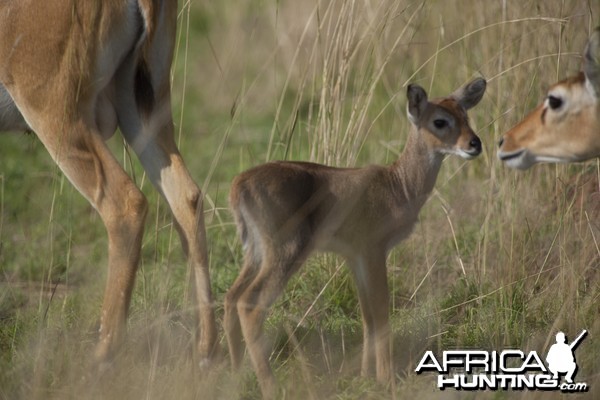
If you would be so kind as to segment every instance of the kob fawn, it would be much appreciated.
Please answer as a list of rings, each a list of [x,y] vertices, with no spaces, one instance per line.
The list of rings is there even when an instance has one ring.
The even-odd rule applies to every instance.
[[[231,188],[230,201],[245,251],[244,264],[239,276],[226,295],[224,323],[233,367],[238,368],[243,357],[242,335],[245,342],[263,394],[267,398],[273,397],[277,388],[269,362],[269,350],[263,337],[263,325],[269,308],[281,293],[287,282],[314,250],[331,251],[342,255],[352,271],[357,285],[363,321],[364,339],[362,374],[376,373],[378,381],[387,382],[392,376],[386,261],[387,254],[397,243],[408,236],[417,220],[418,213],[432,190],[445,155],[455,154],[469,160],[481,154],[481,142],[469,125],[466,111],[477,104],[483,96],[486,86],[485,79],[476,79],[449,96],[429,101],[424,90],[415,84],[408,87],[408,113],[412,126],[404,151],[392,166],[372,166],[356,169],[344,169],[303,162],[273,162],[250,169],[237,177]]]

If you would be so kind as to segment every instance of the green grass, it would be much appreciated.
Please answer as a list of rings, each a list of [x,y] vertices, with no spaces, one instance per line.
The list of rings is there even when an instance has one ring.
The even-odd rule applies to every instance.
[[[432,96],[443,96],[478,74],[488,78],[488,90],[482,102],[470,112],[471,122],[484,143],[484,153],[472,163],[448,157],[412,236],[397,247],[388,258],[396,385],[388,389],[359,376],[362,328],[354,284],[340,257],[320,254],[310,259],[274,307],[265,329],[273,346],[272,362],[286,398],[472,398],[553,397],[548,393],[492,393],[438,392],[432,377],[414,375],[414,367],[425,351],[468,347],[495,350],[512,347],[545,353],[558,329],[573,337],[584,328],[591,334],[576,352],[580,379],[591,384],[590,398],[600,390],[599,302],[600,232],[599,161],[573,165],[539,165],[526,172],[507,170],[496,158],[496,140],[543,97],[546,85],[579,70],[583,46],[600,13],[597,2],[503,2],[451,1],[409,2],[363,2],[335,0],[331,2],[193,2],[182,9],[174,74],[173,105],[180,147],[194,178],[204,188],[212,283],[220,324],[223,296],[239,271],[242,253],[227,206],[230,181],[242,170],[270,159],[305,159],[342,166],[393,162],[403,147],[408,129],[404,86],[412,81],[423,85]],[[111,148],[148,197],[151,204],[130,315],[128,339],[110,368],[101,376],[86,376],[86,366],[95,342],[107,261],[105,231],[98,216],[59,172],[34,135],[0,135],[0,398],[54,399],[73,398],[260,398],[257,384],[248,362],[238,376],[229,372],[225,340],[221,340],[224,359],[208,371],[197,371],[191,357],[193,330],[188,272],[168,210],[144,177],[137,160],[129,158],[117,136],[110,141]]]

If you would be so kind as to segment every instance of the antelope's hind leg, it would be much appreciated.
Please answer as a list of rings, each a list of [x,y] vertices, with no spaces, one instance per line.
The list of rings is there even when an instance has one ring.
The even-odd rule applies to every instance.
[[[115,81],[117,115],[122,134],[134,150],[150,180],[167,202],[172,212],[177,230],[187,259],[194,285],[195,311],[198,322],[195,353],[201,366],[207,365],[216,353],[218,345],[213,300],[210,281],[208,256],[203,209],[203,195],[191,176],[175,142],[170,97],[170,67],[171,53],[166,53],[160,43],[152,43],[146,55],[149,59],[138,61],[136,53],[127,59],[117,73]],[[172,34],[157,32],[154,37],[161,36],[175,38]],[[142,65],[146,62],[154,68],[148,70]]]
[[[269,355],[271,350],[264,336],[264,323],[271,307],[283,291],[290,277],[299,269],[306,259],[309,253],[308,245],[299,233],[300,238],[289,242],[283,241],[273,244],[264,252],[261,266],[255,278],[239,296],[237,303],[237,309],[244,339],[264,398],[275,398],[277,387],[276,381],[269,362]],[[301,227],[298,232],[302,231]]]
[[[238,303],[241,295],[246,291],[248,287],[255,279],[260,267],[260,261],[255,258],[254,253],[252,249],[248,249],[244,257],[244,265],[241,270],[239,275],[225,296],[224,305],[224,322],[223,322],[229,349],[232,368],[235,370],[239,369],[243,356],[244,349],[242,333],[238,308]]]
[[[199,363],[203,365],[210,361],[217,349],[217,333],[214,314],[214,307],[210,281],[205,226],[204,222],[202,193],[191,177],[175,144],[170,108],[170,103],[166,98],[155,105],[157,111],[148,115],[128,113],[129,107],[119,107],[129,115],[119,117],[123,134],[138,156],[143,167],[153,184],[166,200],[172,212],[177,230],[192,273],[194,287],[195,309],[199,325],[197,329],[196,353],[199,358]],[[134,101],[130,95],[129,102]],[[127,100],[124,96],[121,101]]]
[[[147,212],[147,200],[113,156],[105,144],[99,132],[81,120],[75,121],[66,120],[55,126],[43,121],[53,120],[29,115],[38,136],[65,175],[98,212],[106,228],[108,236],[108,272],[101,314],[99,339],[94,356],[95,362],[100,363],[107,361],[115,352],[126,332],[126,320],[140,255],[145,219]]]

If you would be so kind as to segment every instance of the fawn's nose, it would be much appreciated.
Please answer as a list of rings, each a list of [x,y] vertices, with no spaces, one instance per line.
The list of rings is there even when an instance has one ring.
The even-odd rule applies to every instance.
[[[480,140],[478,137],[474,137],[469,143],[469,144],[473,150],[474,149],[477,153],[480,153],[482,150],[482,145]]]

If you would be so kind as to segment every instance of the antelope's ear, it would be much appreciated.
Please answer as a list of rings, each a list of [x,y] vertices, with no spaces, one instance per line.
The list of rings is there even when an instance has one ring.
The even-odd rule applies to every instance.
[[[408,116],[413,124],[417,125],[423,114],[427,106],[428,100],[427,94],[424,89],[420,86],[416,84],[410,84],[407,89],[408,107],[407,105]]]
[[[485,92],[487,83],[485,79],[481,78],[477,78],[472,81],[468,83],[454,92],[451,96],[452,97],[457,100],[460,105],[466,110],[470,109],[479,103],[483,96]]]
[[[583,68],[586,80],[594,90],[596,97],[600,97],[600,27],[597,27],[592,34],[589,39],[585,50]]]

